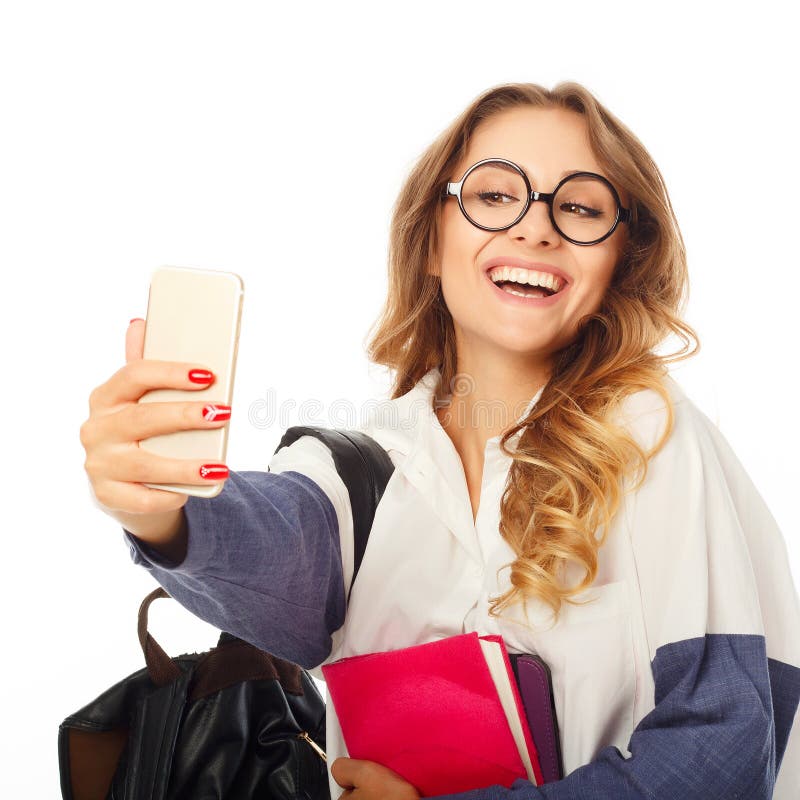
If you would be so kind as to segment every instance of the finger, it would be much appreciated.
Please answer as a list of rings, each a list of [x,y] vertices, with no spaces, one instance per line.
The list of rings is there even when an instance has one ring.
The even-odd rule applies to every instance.
[[[354,778],[354,770],[355,760],[350,758],[340,757],[335,760],[331,767],[331,774],[339,786],[348,789],[352,789],[355,787]]]
[[[143,347],[145,327],[145,320],[137,318],[132,320],[129,324],[126,333],[125,354],[126,362],[143,358]]]
[[[190,495],[159,489],[153,489],[139,484],[104,480],[94,485],[90,484],[97,503],[106,509],[128,513],[154,514],[177,510],[184,506]]]
[[[115,412],[95,416],[84,432],[84,446],[90,447],[95,443],[134,443],[153,436],[186,430],[217,429],[229,423],[230,413],[223,403],[212,401],[169,402],[154,402],[130,403]]]
[[[115,408],[122,403],[136,402],[143,395],[149,391],[162,388],[194,391],[208,388],[214,384],[215,376],[205,365],[186,362],[145,359],[132,359],[113,374],[109,380],[97,387],[90,395],[90,411],[102,413]]]
[[[200,459],[175,459],[155,454],[135,444],[131,444],[122,449],[115,448],[102,457],[102,462],[95,460],[92,465],[103,478],[115,482],[139,484],[149,483],[160,484],[186,484],[199,486],[214,483],[224,482],[228,477],[221,465],[212,458]]]

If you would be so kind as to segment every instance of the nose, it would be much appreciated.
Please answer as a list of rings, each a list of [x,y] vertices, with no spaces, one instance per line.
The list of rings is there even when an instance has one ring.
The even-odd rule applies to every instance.
[[[524,238],[534,242],[553,243],[561,239],[558,232],[553,226],[550,216],[548,204],[542,200],[531,200],[525,215],[515,224],[506,231],[513,238]]]

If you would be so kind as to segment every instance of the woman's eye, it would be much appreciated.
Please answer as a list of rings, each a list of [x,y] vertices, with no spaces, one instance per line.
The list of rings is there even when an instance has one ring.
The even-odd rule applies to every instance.
[[[563,203],[560,207],[562,211],[565,211],[571,215],[580,216],[586,216],[595,217],[599,216],[602,212],[598,210],[575,203]]]
[[[505,198],[507,202],[516,202],[518,199],[501,192],[495,192],[485,191],[478,193],[478,197],[485,202],[505,204],[501,198]]]

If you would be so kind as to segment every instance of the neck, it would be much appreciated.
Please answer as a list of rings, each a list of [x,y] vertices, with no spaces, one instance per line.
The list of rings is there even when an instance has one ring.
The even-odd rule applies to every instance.
[[[436,416],[460,453],[474,459],[482,458],[487,441],[514,425],[534,396],[549,378],[549,366],[539,363],[527,356],[516,359],[477,357],[460,352],[453,386],[441,386],[441,394],[436,403]]]

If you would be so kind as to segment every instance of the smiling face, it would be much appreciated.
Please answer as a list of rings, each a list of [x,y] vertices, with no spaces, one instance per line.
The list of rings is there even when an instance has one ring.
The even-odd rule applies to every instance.
[[[455,197],[446,199],[440,228],[441,261],[439,268],[444,299],[453,319],[460,364],[474,364],[476,358],[508,358],[542,366],[549,363],[551,354],[574,340],[581,318],[598,310],[627,237],[627,224],[619,224],[612,235],[600,243],[589,246],[576,245],[561,237],[552,225],[546,202],[532,202],[524,218],[505,231],[486,231],[472,225],[463,215]],[[447,180],[460,181],[468,167],[483,159],[496,157],[508,159],[523,168],[534,190],[551,193],[566,172],[589,171],[604,176],[614,184],[623,207],[629,207],[628,196],[599,165],[590,148],[586,123],[582,115],[568,110],[520,107],[503,111],[484,121],[474,132],[464,158],[457,165]],[[507,294],[493,284],[486,273],[486,263],[546,264],[569,281],[565,288],[547,300],[530,301]]]

